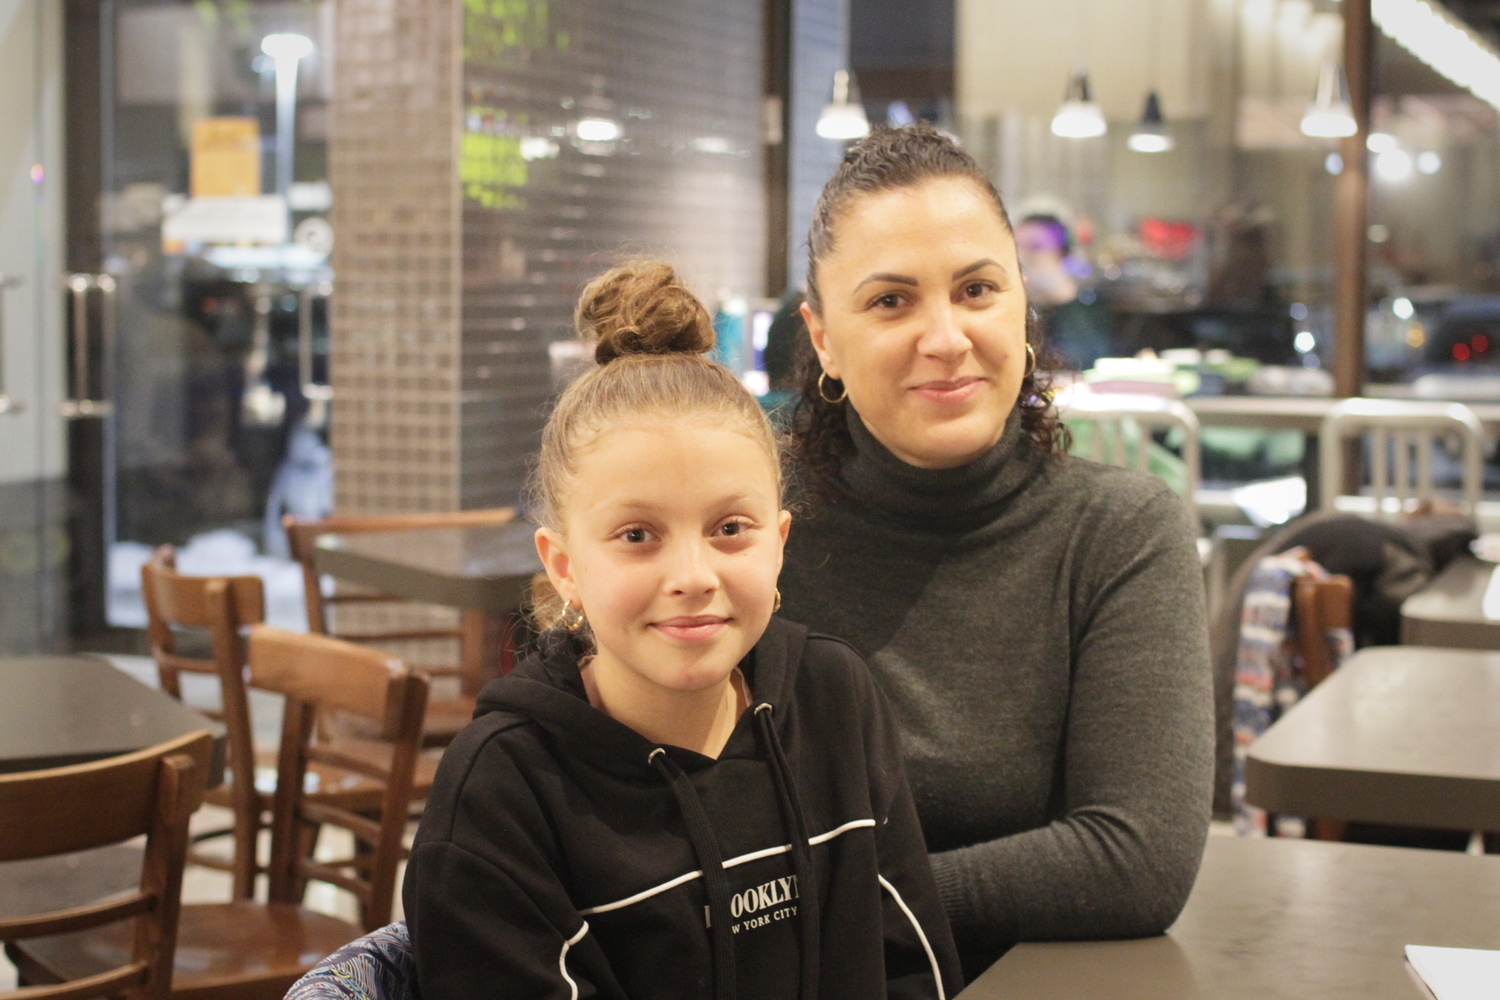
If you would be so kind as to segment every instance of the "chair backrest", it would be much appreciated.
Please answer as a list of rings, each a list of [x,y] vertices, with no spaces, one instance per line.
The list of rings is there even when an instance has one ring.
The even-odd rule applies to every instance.
[[[1107,464],[1149,472],[1149,453],[1150,431],[1179,429],[1183,436],[1181,447],[1186,479],[1186,503],[1195,531],[1200,530],[1196,499],[1201,477],[1201,429],[1196,414],[1180,401],[1142,394],[1077,392],[1070,394],[1062,404],[1064,418],[1071,421],[1088,421],[1096,429],[1086,447],[1078,451],[1082,456]],[[1131,425],[1145,433],[1132,433]]]
[[[416,766],[422,743],[422,726],[429,686],[427,678],[378,650],[331,638],[258,626],[249,633],[250,682],[259,688],[278,692],[286,696],[273,812],[269,891],[270,901],[298,903],[309,878],[324,881],[353,893],[360,902],[366,931],[389,922]],[[306,799],[304,777],[312,761],[347,769],[384,784],[378,820],[340,807]],[[359,753],[362,741],[350,738],[326,743],[315,740],[315,719],[320,710],[340,711],[375,722],[388,745],[376,753]],[[321,862],[312,859],[302,831],[326,822],[350,830],[360,847],[353,858]]]
[[[514,508],[496,508],[468,511],[389,515],[351,516],[333,516],[321,519],[301,519],[288,515],[283,518],[290,554],[302,567],[309,631],[332,636],[328,605],[346,602],[408,603],[405,599],[390,595],[361,592],[324,596],[320,586],[320,576],[315,565],[316,542],[320,536],[328,534],[356,534],[441,528],[502,526],[515,520]],[[377,635],[343,636],[361,641],[402,640],[437,637],[449,633],[419,634],[404,632]]]
[[[229,793],[234,811],[234,859],[227,864],[195,851],[193,861],[230,869],[234,877],[233,898],[251,898],[256,874],[255,840],[259,825],[260,804],[254,785],[255,751],[247,688],[244,679],[245,652],[241,629],[264,621],[264,582],[257,576],[202,577],[181,575],[175,569],[175,551],[163,545],[142,568],[142,586],[148,614],[148,635],[163,689],[180,700],[180,673],[184,671],[214,675],[220,681],[221,711],[204,713],[223,720],[228,738]],[[177,628],[207,631],[211,646],[211,658],[189,657],[178,652]]]
[[[1346,478],[1344,440],[1358,435],[1369,441],[1369,479],[1377,517],[1399,516],[1408,500],[1417,501],[1434,496],[1431,455],[1435,440],[1455,437],[1462,447],[1462,496],[1470,514],[1476,511],[1482,488],[1483,430],[1473,410],[1459,403],[1353,398],[1334,404],[1321,425],[1319,444],[1321,503],[1324,510],[1338,509]]]
[[[209,732],[196,732],[159,746],[97,762],[47,770],[0,775],[0,862],[66,854],[116,843],[144,834],[147,838],[140,886],[136,892],[96,903],[48,913],[0,917],[0,939],[8,942],[89,929],[129,918],[137,920],[133,952],[130,964],[56,986],[30,987],[14,992],[0,991],[0,1000],[82,1000],[87,997],[123,997],[129,1000],[166,1000],[170,993],[189,818],[202,801],[213,741]]]
[[[1333,633],[1340,629],[1352,644],[1353,614],[1353,584],[1348,576],[1336,575],[1320,580],[1308,575],[1296,581],[1292,594],[1296,625],[1295,641],[1302,656],[1305,686],[1310,690],[1327,678],[1340,664],[1342,656],[1335,655]]]

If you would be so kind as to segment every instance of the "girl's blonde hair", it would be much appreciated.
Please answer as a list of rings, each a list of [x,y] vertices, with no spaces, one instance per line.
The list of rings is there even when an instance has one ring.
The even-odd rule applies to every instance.
[[[759,403],[731,372],[703,355],[714,346],[715,335],[709,313],[666,262],[639,259],[614,268],[594,279],[583,289],[574,316],[579,337],[593,342],[598,366],[576,380],[560,396],[542,432],[541,448],[527,488],[533,517],[545,527],[563,531],[563,512],[580,456],[594,445],[605,431],[644,418],[682,423],[693,417],[699,425],[728,425],[764,445],[780,496],[783,482],[780,442]],[[562,603],[548,586],[535,596],[534,616],[539,629],[553,628],[562,618]]]

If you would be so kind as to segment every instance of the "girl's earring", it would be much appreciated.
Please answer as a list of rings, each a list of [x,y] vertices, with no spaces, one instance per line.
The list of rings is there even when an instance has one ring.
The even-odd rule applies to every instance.
[[[773,613],[779,612],[782,605],[782,599],[778,588],[774,593]]]
[[[847,389],[841,382],[838,397],[833,398],[828,395],[826,388],[826,382],[829,378],[826,372],[820,374],[817,385],[820,397],[826,402],[832,404],[837,404],[843,402],[847,397]]]
[[[576,632],[586,623],[586,613],[580,608],[574,608],[569,601],[564,607],[562,615],[562,624],[569,632]]]
[[[1032,345],[1028,342],[1026,345],[1026,351],[1028,359],[1028,365],[1022,378],[1027,377],[1033,374],[1036,368],[1037,361],[1035,351]]]

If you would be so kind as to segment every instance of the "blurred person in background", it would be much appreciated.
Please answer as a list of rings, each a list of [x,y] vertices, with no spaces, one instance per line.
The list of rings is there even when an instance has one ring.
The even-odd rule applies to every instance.
[[[1015,239],[1028,300],[1037,313],[1046,342],[1068,366],[1080,371],[1093,367],[1098,357],[1111,355],[1112,314],[1108,304],[1092,289],[1081,288],[1078,279],[1068,267],[1073,244],[1067,227],[1056,215],[1036,214],[1025,217],[1015,229]]]

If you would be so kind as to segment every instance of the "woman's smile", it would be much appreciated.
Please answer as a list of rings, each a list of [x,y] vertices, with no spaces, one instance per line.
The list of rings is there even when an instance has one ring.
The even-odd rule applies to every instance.
[[[969,402],[982,388],[987,380],[980,376],[964,376],[949,380],[931,380],[913,386],[911,391],[931,402],[943,405],[956,406]]]

